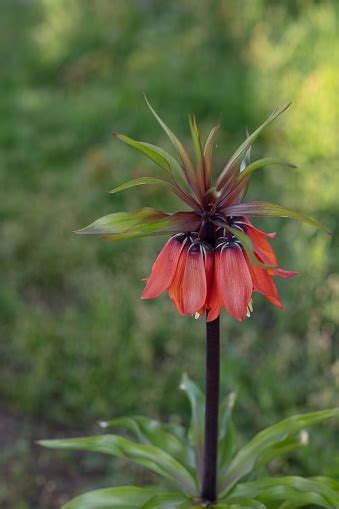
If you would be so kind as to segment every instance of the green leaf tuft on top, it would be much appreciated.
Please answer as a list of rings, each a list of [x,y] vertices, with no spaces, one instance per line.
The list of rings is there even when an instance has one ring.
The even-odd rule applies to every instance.
[[[181,160],[178,160],[160,147],[133,139],[125,135],[114,132],[113,136],[147,156],[166,172],[168,180],[145,176],[123,183],[108,192],[115,193],[138,186],[147,185],[162,186],[174,194],[194,212],[179,212],[175,214],[168,214],[149,208],[145,208],[135,212],[117,213],[107,215],[95,221],[88,226],[75,232],[79,234],[97,234],[111,240],[186,232],[202,232],[206,222],[214,222],[215,218],[227,224],[229,216],[289,217],[309,224],[330,233],[328,229],[315,220],[281,206],[267,202],[242,202],[248,190],[250,178],[255,171],[270,166],[278,165],[290,168],[296,168],[292,163],[274,158],[263,158],[250,163],[250,156],[253,143],[267,125],[288,109],[291,103],[275,109],[267,119],[250,135],[246,129],[247,137],[230,158],[214,184],[212,180],[212,154],[219,123],[212,128],[204,144],[194,115],[189,115],[189,125],[196,158],[195,167],[183,144],[159,116],[145,96],[146,104],[157,121],[169,138]],[[243,236],[244,247],[253,263],[261,265],[252,254],[250,243]]]

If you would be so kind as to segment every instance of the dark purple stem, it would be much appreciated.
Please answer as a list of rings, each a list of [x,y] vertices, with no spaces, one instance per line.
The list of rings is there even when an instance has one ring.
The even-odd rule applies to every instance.
[[[205,404],[205,427],[204,450],[203,476],[202,483],[202,499],[209,502],[215,502],[217,498],[217,459],[218,437],[219,394],[220,364],[220,327],[219,318],[211,322],[206,322],[206,382],[205,393],[206,397]]]

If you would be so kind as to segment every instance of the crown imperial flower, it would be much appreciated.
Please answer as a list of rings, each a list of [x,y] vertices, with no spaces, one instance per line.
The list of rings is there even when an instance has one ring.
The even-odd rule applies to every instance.
[[[114,136],[148,156],[167,173],[168,180],[145,177],[132,180],[113,189],[112,193],[140,185],[151,184],[163,186],[180,198],[191,210],[169,214],[150,208],[145,208],[135,212],[116,213],[105,216],[77,232],[81,234],[100,234],[103,238],[114,240],[155,235],[171,235],[154,263],[141,299],[155,298],[166,291],[180,314],[198,316],[207,311],[209,321],[214,321],[219,315],[222,307],[237,320],[242,320],[253,311],[252,293],[257,291],[278,308],[283,309],[273,277],[288,278],[298,274],[280,267],[268,239],[274,239],[276,233],[265,233],[254,227],[247,217],[289,217],[318,227],[328,232],[326,228],[316,221],[301,214],[276,204],[259,201],[244,201],[252,174],[257,170],[269,166],[278,165],[296,168],[292,164],[278,159],[264,158],[250,163],[250,156],[252,144],[265,127],[288,108],[289,104],[273,112],[262,125],[250,134],[230,158],[213,185],[212,180],[212,151],[219,125],[213,127],[203,147],[195,118],[190,116],[190,128],[196,155],[196,166],[191,160],[183,145],[157,114],[146,99],[149,108],[170,139],[180,157],[180,162],[161,148],[114,132]]]

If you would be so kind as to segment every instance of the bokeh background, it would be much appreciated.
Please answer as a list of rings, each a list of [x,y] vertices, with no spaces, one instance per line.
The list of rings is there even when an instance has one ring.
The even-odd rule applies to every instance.
[[[0,212],[1,216],[0,351],[0,507],[15,509],[54,509],[75,494],[91,488],[148,480],[142,470],[105,458],[43,450],[33,444],[35,439],[98,432],[97,421],[119,415],[141,413],[167,419],[188,419],[188,405],[177,388],[183,371],[203,384],[204,321],[179,317],[166,296],[145,303],[139,300],[143,282],[164,239],[131,240],[115,243],[72,235],[72,230],[112,211],[133,210],[146,205],[174,211],[179,202],[156,189],[143,187],[112,196],[105,191],[124,181],[137,176],[161,174],[152,163],[111,137],[112,129],[169,148],[169,144],[144,103],[142,92],[146,92],[154,107],[182,138],[189,142],[187,115],[194,111],[205,134],[223,112],[222,126],[215,152],[215,169],[220,170],[231,152],[244,139],[246,126],[252,131],[276,106],[293,99],[293,107],[264,132],[254,149],[255,157],[274,155],[297,163],[298,170],[274,169],[255,174],[250,190],[250,199],[269,199],[318,218],[334,232],[332,238],[305,225],[286,220],[256,221],[257,225],[279,232],[274,244],[283,267],[301,272],[297,279],[277,281],[286,312],[281,312],[257,295],[254,316],[241,325],[222,315],[222,392],[238,391],[236,422],[240,430],[240,443],[264,426],[293,413],[338,405],[339,375],[338,343],[335,336],[339,318],[338,231],[339,202],[338,137],[339,111],[339,5],[337,1],[187,0],[160,2],[153,0],[2,0],[0,10],[0,145]],[[313,431],[309,448],[271,467],[280,472],[339,475],[338,426],[332,423]]]

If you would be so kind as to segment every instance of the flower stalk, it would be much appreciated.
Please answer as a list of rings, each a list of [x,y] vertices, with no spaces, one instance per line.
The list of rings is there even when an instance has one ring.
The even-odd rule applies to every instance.
[[[209,502],[215,502],[217,498],[217,460],[218,438],[219,393],[220,377],[220,323],[218,318],[211,322],[206,321],[206,381],[205,392],[206,396],[205,401],[205,426],[204,449],[203,477],[202,482],[202,499]]]

